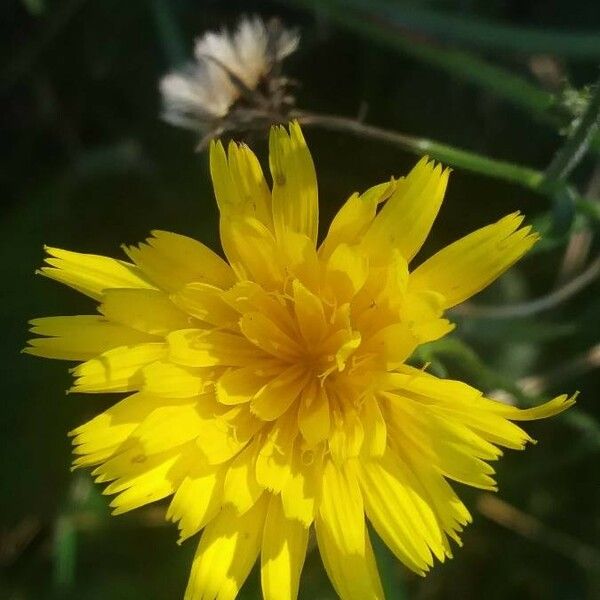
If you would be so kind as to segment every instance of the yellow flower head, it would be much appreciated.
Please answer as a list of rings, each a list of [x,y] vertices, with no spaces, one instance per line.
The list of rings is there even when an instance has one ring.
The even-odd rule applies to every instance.
[[[245,145],[212,143],[209,165],[219,208],[221,241],[227,262],[196,240],[157,230],[145,243],[124,249],[131,262],[49,248],[43,273],[99,301],[99,315],[41,318],[32,322],[36,335],[27,351],[40,356],[78,361],[72,392],[131,392],[129,396],[73,432],[77,467],[93,466],[95,480],[104,484],[117,514],[172,495],[166,518],[178,523],[182,541],[203,529],[185,598],[189,600],[234,598],[260,554],[263,595],[267,600],[296,598],[311,527],[328,574],[340,598],[358,600],[383,598],[365,519],[400,560],[419,575],[451,555],[450,539],[460,543],[459,534],[471,517],[448,481],[454,481],[488,490],[497,489],[489,462],[501,456],[500,446],[521,450],[530,437],[512,421],[537,419],[556,414],[574,403],[564,395],[536,408],[523,410],[491,400],[462,382],[440,379],[405,363],[419,345],[445,336],[453,328],[443,312],[483,289],[532,247],[538,237],[513,213],[451,244],[412,270],[408,266],[427,236],[444,197],[449,171],[423,158],[407,176],[350,196],[335,217],[323,242],[317,246],[318,214],[317,183],[312,160],[298,123],[272,128],[270,138],[271,191],[254,154]]]

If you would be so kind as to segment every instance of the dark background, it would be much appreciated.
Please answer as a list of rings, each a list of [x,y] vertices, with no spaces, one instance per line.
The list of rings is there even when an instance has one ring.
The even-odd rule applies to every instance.
[[[0,7],[2,36],[1,111],[0,295],[2,392],[0,468],[0,598],[13,600],[54,598],[163,600],[182,597],[196,540],[176,546],[176,527],[164,525],[161,505],[109,520],[107,502],[86,472],[69,473],[70,445],[65,433],[115,400],[110,397],[63,395],[70,382],[65,363],[45,361],[18,354],[27,338],[26,323],[30,317],[91,312],[91,303],[70,290],[33,275],[43,258],[42,244],[119,257],[119,244],[140,241],[152,227],[182,232],[218,248],[215,205],[207,170],[206,154],[194,154],[195,136],[159,121],[158,78],[191,52],[194,37],[206,30],[235,24],[241,14],[278,15],[302,32],[301,49],[286,62],[286,72],[298,80],[297,104],[304,108],[354,117],[364,104],[370,123],[466,148],[487,155],[544,169],[563,142],[558,118],[553,124],[486,89],[371,37],[344,28],[326,10],[316,11],[310,2],[168,1],[5,0]],[[437,566],[425,580],[412,575],[381,549],[377,555],[391,599],[518,598],[574,600],[600,598],[600,495],[597,439],[561,417],[527,427],[540,443],[523,453],[509,453],[498,466],[501,504],[480,513],[481,496],[462,489],[475,518],[453,560]],[[576,359],[599,343],[598,283],[554,309],[529,319],[459,320],[459,335],[498,372],[514,380],[533,374],[554,374],[544,394],[581,391],[579,406],[592,426],[600,415],[597,371]],[[348,194],[407,171],[416,158],[398,148],[344,134],[305,130],[318,168],[323,226]],[[456,169],[441,214],[424,253],[518,208],[537,220],[552,216],[550,198],[504,182]],[[464,49],[554,94],[565,88],[578,90],[598,77],[598,56],[562,56],[520,48],[493,48],[482,38],[469,43],[407,24],[403,32],[421,43]],[[600,44],[600,9],[590,0],[434,0],[413,4],[467,21],[476,16],[504,26],[596,32]],[[519,301],[545,294],[554,286],[568,236],[559,222],[542,251],[535,252],[477,301],[494,303]],[[334,598],[315,551],[308,556],[301,584],[300,598]],[[596,148],[582,162],[571,178],[582,190],[587,186],[600,156]],[[253,573],[241,596],[259,598],[259,577]],[[477,384],[458,361],[448,361],[449,373]],[[555,70],[548,76],[536,77],[535,60],[542,58]],[[264,160],[265,136],[257,133],[251,141]]]

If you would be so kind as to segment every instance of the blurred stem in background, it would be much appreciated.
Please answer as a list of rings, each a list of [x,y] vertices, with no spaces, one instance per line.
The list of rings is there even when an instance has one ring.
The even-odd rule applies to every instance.
[[[464,41],[464,35],[456,35],[457,29],[463,31],[465,18],[442,14],[432,9],[416,7],[412,4],[374,2],[329,0],[318,2],[314,0],[291,0],[292,4],[304,6],[326,15],[338,24],[372,41],[378,42],[402,53],[447,72],[452,76],[479,86],[532,115],[537,120],[551,126],[556,130],[568,127],[572,120],[578,117],[573,103],[533,84],[524,78],[468,52],[440,44],[437,38],[456,42]],[[546,52],[553,55],[571,56],[586,47],[591,55],[583,54],[587,58],[600,58],[600,48],[597,33],[583,34],[563,34],[559,32],[543,32],[492,24],[472,19],[468,24],[469,40],[480,42],[502,39],[503,49],[513,52]],[[597,132],[591,141],[592,148],[600,153],[600,136]],[[555,45],[556,35],[561,39],[558,50]],[[529,46],[533,39],[534,49]],[[524,42],[529,49],[523,47]]]

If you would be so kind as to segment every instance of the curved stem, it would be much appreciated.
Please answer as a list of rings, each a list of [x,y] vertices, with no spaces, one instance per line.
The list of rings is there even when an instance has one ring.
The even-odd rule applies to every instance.
[[[474,172],[519,184],[530,189],[538,191],[544,179],[544,174],[531,168],[525,167],[506,161],[492,159],[481,155],[432,140],[416,137],[366,124],[353,118],[299,111],[293,111],[289,117],[297,119],[302,125],[319,127],[331,130],[351,133],[355,135],[378,140],[396,145],[411,153],[419,155],[428,155],[452,166],[466,169]]]

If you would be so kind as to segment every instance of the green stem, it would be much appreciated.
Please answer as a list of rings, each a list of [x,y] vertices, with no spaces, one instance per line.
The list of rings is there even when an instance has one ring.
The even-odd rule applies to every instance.
[[[568,32],[557,30],[513,26],[496,23],[466,14],[457,15],[434,10],[414,3],[374,0],[298,0],[303,4],[326,11],[337,9],[352,12],[364,20],[385,23],[397,30],[409,30],[473,47],[484,48],[489,50],[532,54],[537,53],[546,53],[574,59],[596,59],[600,57],[600,45],[598,41],[599,32]]]
[[[564,145],[555,155],[552,161],[546,171],[546,182],[564,181],[569,175],[583,157],[587,151],[591,141],[600,127],[600,78],[596,83],[594,91],[587,108],[578,125],[569,137]]]
[[[351,118],[294,110],[287,117],[296,119],[305,126],[319,127],[330,130],[344,132],[393,144],[416,155],[427,155],[448,165],[516,184],[554,199],[557,194],[568,195],[576,209],[593,221],[600,221],[600,211],[593,201],[579,197],[576,191],[565,182],[559,181],[550,186],[543,172],[506,161],[498,160],[432,140],[416,137],[366,124]]]

